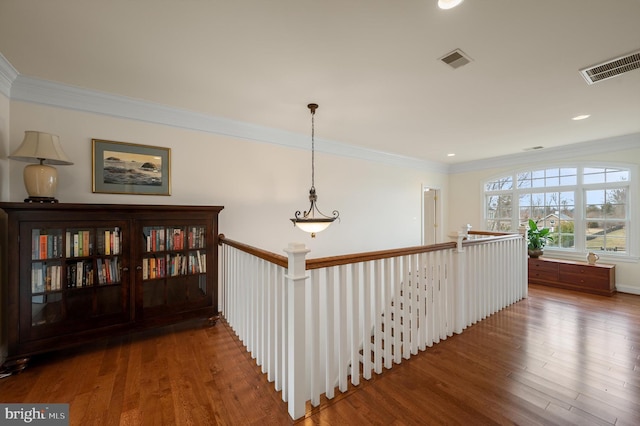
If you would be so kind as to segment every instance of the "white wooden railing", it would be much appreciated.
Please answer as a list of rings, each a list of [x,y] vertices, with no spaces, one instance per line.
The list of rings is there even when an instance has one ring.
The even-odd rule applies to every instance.
[[[318,259],[305,259],[309,251],[302,245],[291,244],[286,250],[287,257],[260,250],[228,239],[221,234],[221,313],[287,403],[293,420],[305,416],[307,401],[317,407],[323,394],[331,400],[337,390],[345,393],[350,383],[354,386],[422,351],[513,303],[527,296],[526,263],[526,244],[523,236],[516,234],[488,234],[473,232],[467,237],[460,235],[457,242]]]

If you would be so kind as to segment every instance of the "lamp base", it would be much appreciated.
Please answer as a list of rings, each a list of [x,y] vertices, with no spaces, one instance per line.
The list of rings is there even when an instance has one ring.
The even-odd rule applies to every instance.
[[[53,197],[40,197],[32,196],[34,197],[29,197],[25,199],[24,198],[24,202],[31,203],[58,203],[57,199]]]

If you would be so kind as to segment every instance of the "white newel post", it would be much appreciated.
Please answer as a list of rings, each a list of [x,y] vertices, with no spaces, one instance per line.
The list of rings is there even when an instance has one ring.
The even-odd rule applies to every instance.
[[[306,408],[306,360],[305,329],[306,325],[305,310],[305,284],[308,277],[306,273],[306,255],[310,250],[302,243],[290,243],[285,251],[288,255],[287,288],[287,323],[288,395],[288,411],[293,420],[304,417]]]

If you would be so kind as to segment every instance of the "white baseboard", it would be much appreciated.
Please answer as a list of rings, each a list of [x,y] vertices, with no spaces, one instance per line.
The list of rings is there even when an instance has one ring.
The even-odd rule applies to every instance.
[[[626,285],[616,284],[616,289],[618,292],[631,294],[640,295],[640,288],[636,286],[630,286]]]

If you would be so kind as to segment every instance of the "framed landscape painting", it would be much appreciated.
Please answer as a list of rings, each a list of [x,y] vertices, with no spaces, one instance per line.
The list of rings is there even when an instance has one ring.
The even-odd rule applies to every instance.
[[[170,195],[171,186],[170,179],[170,170],[171,152],[170,148],[166,148],[96,139],[92,139],[93,175],[92,189],[94,193],[134,194],[143,195]]]

